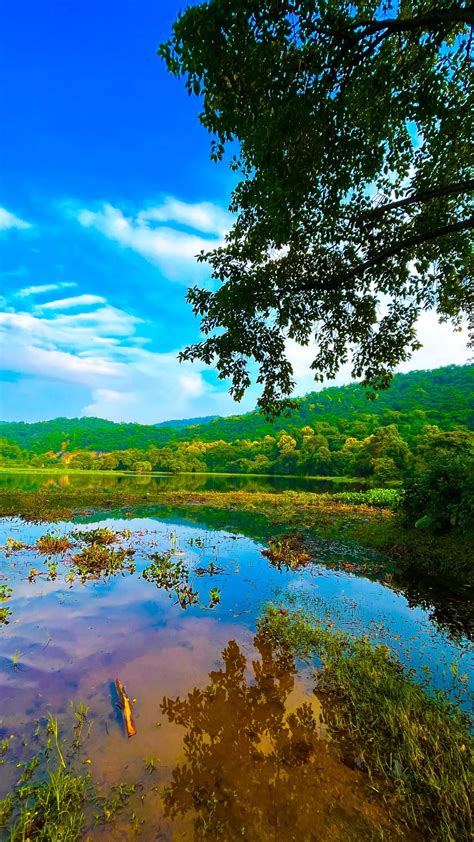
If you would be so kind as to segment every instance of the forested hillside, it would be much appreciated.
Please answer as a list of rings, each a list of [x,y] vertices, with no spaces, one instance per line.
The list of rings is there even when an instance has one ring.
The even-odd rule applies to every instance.
[[[151,446],[160,447],[174,441],[232,442],[245,439],[260,440],[284,431],[292,433],[306,426],[316,427],[330,439],[350,436],[359,439],[372,433],[376,427],[396,424],[402,438],[410,443],[427,424],[439,426],[443,430],[451,430],[459,425],[473,430],[474,424],[473,402],[474,370],[472,366],[450,366],[430,371],[419,371],[396,375],[389,390],[379,393],[375,401],[368,401],[364,391],[358,383],[340,387],[332,387],[311,393],[298,401],[297,409],[271,424],[258,411],[226,418],[218,418],[198,425],[184,426],[182,421],[156,426],[114,423],[103,419],[86,417],[73,419],[62,418],[36,423],[13,422],[0,424],[2,435],[27,450],[37,453],[83,450],[106,452],[136,448],[142,450]]]

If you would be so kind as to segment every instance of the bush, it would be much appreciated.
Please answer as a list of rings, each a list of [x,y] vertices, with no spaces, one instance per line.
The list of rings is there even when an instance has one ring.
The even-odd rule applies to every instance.
[[[453,529],[466,531],[474,526],[474,460],[470,458],[453,457],[453,455],[441,454],[419,473],[413,473],[407,478],[401,502],[401,507],[404,514],[405,525],[428,529],[439,534],[445,533]]]
[[[349,505],[365,505],[377,508],[396,508],[400,500],[400,491],[396,489],[386,488],[375,488],[364,491],[352,492],[343,492],[330,495],[332,500]]]

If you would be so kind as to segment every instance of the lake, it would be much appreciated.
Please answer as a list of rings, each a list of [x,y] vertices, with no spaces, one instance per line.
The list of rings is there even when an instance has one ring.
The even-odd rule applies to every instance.
[[[359,490],[366,487],[365,481],[346,478],[325,478],[273,476],[210,474],[178,474],[174,475],[152,474],[141,475],[135,474],[109,474],[97,472],[83,473],[35,472],[26,470],[16,472],[0,471],[0,489],[33,491],[42,488],[55,487],[73,490],[81,489],[118,490],[131,493],[135,490],[154,492],[158,490],[179,491],[213,491],[280,492],[290,490],[320,493],[347,490]]]
[[[131,839],[131,809],[145,840],[191,839],[207,835],[228,839],[310,839],[347,840],[370,839],[374,824],[383,826],[387,819],[383,809],[368,795],[368,776],[337,761],[329,749],[310,667],[277,658],[256,632],[257,617],[268,601],[296,600],[339,628],[389,645],[422,681],[429,670],[431,687],[443,688],[463,705],[468,705],[474,662],[467,634],[437,621],[433,606],[418,604],[390,584],[317,564],[296,571],[280,570],[261,554],[265,545],[242,529],[212,528],[204,515],[147,514],[137,508],[125,516],[92,514],[77,521],[45,525],[8,517],[0,523],[0,583],[12,588],[9,623],[0,627],[0,739],[10,740],[0,778],[3,793],[18,780],[17,763],[27,759],[37,720],[43,721],[48,711],[56,715],[65,735],[75,722],[70,702],[89,706],[92,726],[79,755],[102,788],[121,782],[138,784],[128,806],[106,827],[91,828],[89,839]],[[39,553],[37,541],[46,534],[65,535],[99,528],[112,529],[134,569],[92,579],[81,576],[73,559],[87,546],[86,536],[76,535],[64,557]],[[192,600],[166,582],[142,575],[157,554],[182,565]],[[113,685],[119,677],[132,699],[137,735],[127,740]],[[181,477],[106,477],[103,482],[175,482]],[[331,544],[331,553],[339,552],[348,564],[364,550]],[[312,752],[299,756],[301,745],[311,742]],[[45,482],[45,475],[30,475],[33,482]],[[84,481],[83,476],[69,475],[68,482]],[[27,546],[14,550],[10,538]],[[291,759],[282,765],[282,752]]]

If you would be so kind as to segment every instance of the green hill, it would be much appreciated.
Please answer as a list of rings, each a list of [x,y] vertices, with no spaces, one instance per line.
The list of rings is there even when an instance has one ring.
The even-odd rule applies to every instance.
[[[106,452],[133,448],[141,450],[186,441],[216,441],[233,442],[244,439],[257,441],[284,431],[291,433],[309,425],[330,439],[339,436],[361,439],[370,434],[378,427],[396,424],[402,438],[409,442],[419,435],[425,425],[438,425],[443,431],[460,427],[474,429],[473,399],[474,365],[444,367],[429,371],[418,371],[396,375],[390,389],[381,393],[372,401],[367,400],[364,390],[358,384],[326,388],[299,399],[295,410],[271,424],[257,412],[224,418],[215,418],[188,427],[184,421],[149,426],[132,423],[116,423],[102,419],[87,417],[70,419],[62,418],[36,423],[1,422],[0,431],[3,437],[34,453],[82,450]]]

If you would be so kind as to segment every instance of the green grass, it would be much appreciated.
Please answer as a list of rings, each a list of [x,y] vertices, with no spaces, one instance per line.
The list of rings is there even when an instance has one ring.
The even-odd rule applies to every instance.
[[[13,842],[74,842],[81,838],[84,824],[84,806],[90,790],[90,776],[73,773],[66,763],[60,744],[57,720],[49,714],[46,732],[49,736],[45,749],[34,755],[28,763],[20,764],[23,772],[20,782],[0,803],[0,838]],[[49,770],[50,746],[52,740],[57,753],[57,769]],[[37,780],[30,782],[36,772]]]
[[[402,814],[409,825],[422,833],[424,839],[435,839],[441,842],[464,842],[471,837],[473,829],[470,796],[474,775],[473,753],[474,743],[466,717],[440,693],[429,694],[400,663],[386,646],[374,646],[366,639],[357,640],[339,631],[331,631],[302,611],[290,612],[270,605],[259,622],[260,629],[274,645],[304,659],[318,657],[321,663],[317,678],[317,692],[322,700],[325,717],[334,738],[362,756],[377,787],[377,778],[383,778],[393,786],[393,808]]]
[[[0,803],[0,823],[2,819],[8,830],[8,842],[24,842],[31,839],[40,842],[74,842],[81,838],[84,821],[83,809],[86,797],[87,781],[86,777],[76,776],[61,767],[50,773],[46,779],[34,784],[22,786]],[[17,808],[17,819],[9,827],[6,823]]]
[[[330,495],[333,501],[350,505],[366,505],[372,507],[394,509],[398,508],[402,495],[401,490],[394,488],[374,488],[368,490],[352,492],[340,492]]]

